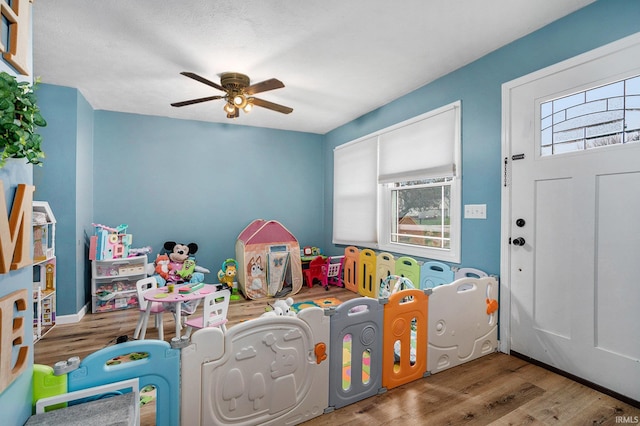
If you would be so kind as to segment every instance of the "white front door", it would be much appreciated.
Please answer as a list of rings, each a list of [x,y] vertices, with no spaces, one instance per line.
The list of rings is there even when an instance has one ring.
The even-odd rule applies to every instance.
[[[541,103],[640,75],[640,37],[635,36],[503,85],[503,101],[505,169],[503,191],[503,225],[502,305],[507,313],[501,316],[503,349],[515,351],[636,400],[640,400],[640,141],[542,156],[540,147],[550,140],[542,136]],[[557,121],[572,120],[558,139],[575,137],[574,127],[580,124],[558,106]],[[627,110],[629,125],[637,125],[640,115],[640,95],[626,102],[636,102],[637,112]],[[571,111],[577,115],[587,116],[583,105]],[[612,109],[619,97],[602,106]],[[558,145],[557,152],[569,145]]]

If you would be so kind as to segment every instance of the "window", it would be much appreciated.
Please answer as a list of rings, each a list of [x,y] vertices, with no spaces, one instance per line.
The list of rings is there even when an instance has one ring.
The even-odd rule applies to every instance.
[[[391,220],[390,241],[394,243],[443,249],[450,249],[450,211],[452,178],[442,178],[417,181],[396,183],[388,186],[391,193]]]
[[[334,219],[333,242],[337,244],[356,245],[398,253],[459,263],[460,253],[460,102],[456,102],[389,128],[337,147],[334,151]]]
[[[540,154],[545,156],[590,149],[603,146],[632,143],[640,141],[640,76],[639,76],[601,86],[546,102],[540,104],[541,142]]]

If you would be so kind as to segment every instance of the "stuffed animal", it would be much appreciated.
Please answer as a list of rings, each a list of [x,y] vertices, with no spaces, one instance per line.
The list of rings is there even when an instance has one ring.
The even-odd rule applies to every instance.
[[[194,259],[192,258],[188,258],[183,262],[182,269],[176,273],[179,275],[179,276],[186,280],[190,279],[195,269],[196,264]]]
[[[177,283],[188,282],[191,278],[191,274],[188,270],[181,273],[185,261],[194,255],[198,249],[198,245],[195,243],[186,244],[169,241],[164,243],[164,249],[169,252],[168,256],[170,261],[168,270],[169,269],[167,281]],[[194,271],[195,269],[195,261],[194,263]]]
[[[271,309],[264,312],[261,316],[262,317],[273,317],[282,316],[282,310],[278,307],[274,308],[272,307]]]
[[[279,316],[291,316],[295,317],[296,314],[291,308],[294,302],[293,298],[290,297],[286,299],[279,299],[273,302],[268,304],[272,309],[266,312],[261,315],[262,317]]]
[[[168,278],[169,268],[169,264],[170,260],[168,255],[164,254],[158,254],[155,261],[155,268],[154,272],[159,275],[165,280]]]
[[[282,300],[284,299],[279,299],[275,301],[273,305],[280,308],[282,311],[282,315],[285,316],[296,316],[296,313],[291,308],[294,302],[293,298],[289,297],[289,298]]]

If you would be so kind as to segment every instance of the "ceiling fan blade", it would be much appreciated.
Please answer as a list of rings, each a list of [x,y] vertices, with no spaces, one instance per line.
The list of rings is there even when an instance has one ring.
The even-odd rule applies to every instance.
[[[244,92],[249,95],[253,95],[254,94],[276,89],[283,88],[284,84],[279,80],[272,78],[273,79],[266,80],[252,85],[245,88]]]
[[[252,98],[252,103],[254,105],[269,109],[282,113],[287,114],[291,113],[293,110],[292,108],[277,104],[272,102],[257,98]]]
[[[224,97],[222,96],[209,96],[211,97],[207,97],[189,100],[180,102],[172,103],[171,102],[171,106],[176,107],[180,107],[199,103],[214,100],[221,99]]]
[[[223,87],[218,84],[198,75],[194,73],[190,72],[181,72],[180,74],[186,76],[202,83],[210,86],[222,91],[226,91]]]

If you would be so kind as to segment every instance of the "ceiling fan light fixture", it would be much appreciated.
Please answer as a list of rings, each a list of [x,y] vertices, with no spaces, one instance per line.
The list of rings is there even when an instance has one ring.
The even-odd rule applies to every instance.
[[[247,114],[256,106],[284,114],[288,114],[292,112],[292,108],[281,105],[263,99],[251,97],[255,94],[285,87],[280,80],[273,78],[256,83],[250,84],[250,78],[243,74],[232,72],[223,73],[220,77],[220,84],[211,81],[194,73],[185,71],[180,73],[185,76],[226,93],[223,95],[210,96],[179,102],[170,103],[174,107],[181,107],[208,101],[222,99],[226,102],[223,108],[228,118],[238,118],[241,109]]]
[[[223,108],[224,110],[228,115],[228,119],[230,114],[231,115],[232,115],[231,119],[235,113],[235,107],[232,103],[228,102],[228,104],[227,102]]]
[[[247,101],[246,97],[243,94],[239,93],[241,94],[237,94],[233,97],[233,101],[234,105],[240,108],[244,108],[246,106],[247,102]]]

